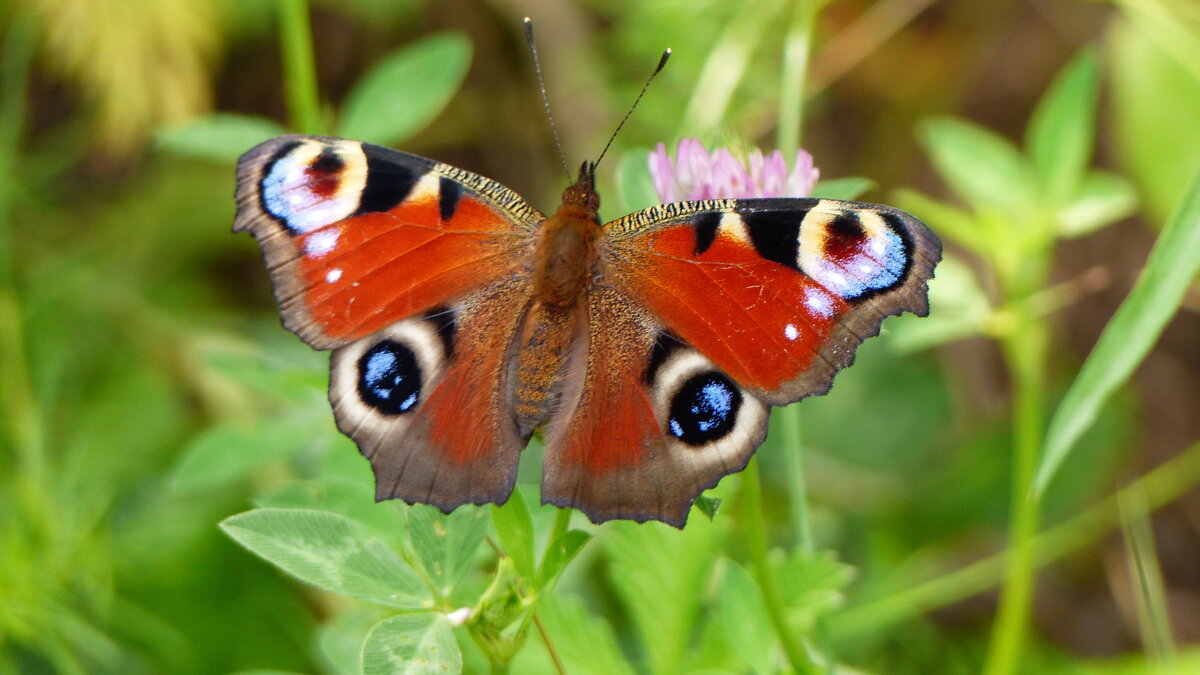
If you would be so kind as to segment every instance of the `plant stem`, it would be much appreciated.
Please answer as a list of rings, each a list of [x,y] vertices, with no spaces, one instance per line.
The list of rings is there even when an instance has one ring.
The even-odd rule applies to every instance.
[[[1145,492],[1127,491],[1119,501],[1123,523],[1125,551],[1130,586],[1137,610],[1137,621],[1143,649],[1147,654],[1147,662],[1156,665],[1159,672],[1173,673],[1176,660],[1173,636],[1161,566],[1159,561],[1146,505]]]
[[[534,610],[532,614],[533,621],[552,661],[556,672],[560,675],[568,675],[565,667],[555,647],[542,622]]]
[[[301,133],[314,134],[321,132],[320,112],[308,7],[305,0],[280,0],[281,52],[290,123],[294,130]]]
[[[1010,547],[1006,562],[1005,582],[983,672],[987,675],[1003,675],[1014,672],[1019,660],[1028,626],[1033,597],[1035,564],[1033,538],[1038,528],[1040,500],[1030,489],[1035,474],[1044,432],[1045,389],[1044,372],[1047,343],[1047,326],[1040,320],[1024,314],[1020,323],[1005,341],[1004,350],[1014,381],[1014,437],[1009,536]]]
[[[792,668],[798,673],[816,673],[821,671],[810,657],[806,647],[788,626],[781,601],[778,586],[768,558],[762,503],[761,482],[757,458],[753,458],[742,473],[742,515],[746,544],[754,575],[764,600],[771,621],[777,633]]]
[[[803,450],[800,411],[796,405],[777,412],[778,422],[782,427],[785,450],[785,474],[788,488],[790,517],[798,545],[806,552],[812,552],[814,548],[812,538],[808,504],[807,486],[803,461]]]
[[[819,3],[815,0],[796,0],[789,29],[784,42],[783,65],[780,89],[777,136],[777,146],[788,159],[793,158],[800,145],[803,124],[807,74],[810,59],[813,27]]]
[[[17,12],[5,36],[0,64],[0,374],[0,403],[6,412],[4,427],[17,463],[17,475],[29,509],[26,518],[42,512],[46,474],[42,416],[30,377],[25,338],[25,324],[12,241],[11,204],[15,173],[19,163],[19,146],[24,127],[26,91],[31,65],[37,42],[34,20],[28,12]]]
[[[710,50],[685,112],[681,128],[684,133],[703,136],[715,133],[721,125],[738,86],[746,74],[750,61],[761,42],[766,26],[766,18],[772,16],[778,8],[778,2],[773,0],[756,12],[740,12],[723,29],[719,38]]]
[[[1196,444],[1089,508],[1038,534],[1031,543],[1036,566],[1047,564],[1084,548],[1112,531],[1120,522],[1119,502],[1133,492],[1145,494],[1144,502],[1134,502],[1148,513],[1173,501],[1200,484],[1200,442]],[[849,639],[876,632],[887,626],[931,610],[958,602],[994,587],[1004,575],[1008,552],[1001,552],[924,582],[895,584],[904,589],[886,596],[842,611],[829,617],[829,625],[835,639]]]

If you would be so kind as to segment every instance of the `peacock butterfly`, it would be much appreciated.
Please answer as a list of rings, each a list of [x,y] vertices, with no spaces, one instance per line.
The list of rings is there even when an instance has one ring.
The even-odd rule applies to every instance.
[[[941,243],[918,219],[891,207],[824,199],[723,199],[662,204],[601,224],[593,164],[586,162],[549,219],[510,190],[487,178],[425,158],[352,140],[292,135],[263,142],[240,158],[234,231],[250,231],[261,245],[285,326],[316,350],[332,350],[329,396],[338,427],[356,443],[374,468],[377,498],[429,503],[447,512],[464,503],[503,503],[513,490],[519,454],[535,429],[544,428],[543,502],[581,510],[595,523],[612,519],[659,520],[682,528],[694,499],[724,476],[742,469],[766,435],[769,408],[825,392],[864,338],[877,334],[884,318],[904,311],[927,314],[927,284],[941,255]]]

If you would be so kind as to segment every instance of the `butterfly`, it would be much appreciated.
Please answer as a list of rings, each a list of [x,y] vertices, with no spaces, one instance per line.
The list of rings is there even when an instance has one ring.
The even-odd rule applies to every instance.
[[[585,162],[551,218],[496,181],[433,160],[353,140],[293,135],[268,140],[247,152],[239,161],[235,230],[252,232],[262,249],[285,326],[316,350],[331,350],[329,397],[338,429],[355,441],[374,469],[377,498],[429,503],[447,512],[463,504],[504,503],[513,491],[519,455],[535,430],[542,430],[545,448],[541,496],[544,503],[577,508],[597,523],[612,519],[659,520],[681,528],[697,495],[745,466],[766,435],[769,409],[828,391],[835,373],[850,363],[861,340],[878,333],[883,318],[906,311],[927,315],[927,284],[941,256],[941,242],[918,219],[891,207],[825,199],[725,199],[661,204],[602,224],[594,182],[595,164]]]

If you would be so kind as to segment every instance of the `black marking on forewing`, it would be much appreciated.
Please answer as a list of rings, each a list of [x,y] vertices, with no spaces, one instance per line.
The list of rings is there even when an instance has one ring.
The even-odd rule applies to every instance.
[[[316,174],[327,175],[332,175],[341,171],[345,165],[344,160],[340,157],[332,146],[326,146],[310,165],[310,171]]]
[[[763,211],[739,213],[746,226],[751,240],[757,252],[764,258],[798,270],[799,234],[801,223],[808,212],[807,208],[782,211]]]
[[[653,345],[643,378],[645,383],[649,386],[653,386],[658,370],[675,350],[683,347],[682,343],[675,337],[666,333],[659,333]]]
[[[698,213],[693,222],[696,237],[695,252],[696,257],[702,255],[715,241],[722,216],[722,212],[714,211]]]
[[[825,248],[832,249],[842,255],[857,252],[862,246],[866,237],[866,233],[858,216],[851,212],[841,212],[827,225]]]
[[[459,183],[444,176],[439,179],[439,212],[443,223],[451,220],[456,211],[460,199],[462,195],[462,189]]]
[[[457,329],[457,317],[455,311],[445,306],[439,306],[430,311],[424,318],[434,324],[443,345],[446,361],[450,360],[453,356]]]
[[[389,157],[386,149],[364,143],[361,146],[367,161],[367,180],[360,199],[359,206],[354,215],[389,211],[405,199],[424,173],[399,163],[394,159]]]

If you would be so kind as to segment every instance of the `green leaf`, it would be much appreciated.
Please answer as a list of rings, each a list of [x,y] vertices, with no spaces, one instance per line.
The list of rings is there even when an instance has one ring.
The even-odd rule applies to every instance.
[[[436,590],[443,597],[448,596],[474,562],[475,553],[484,540],[488,527],[487,510],[470,505],[462,506],[449,515],[444,514],[434,507],[426,505],[415,505],[408,510],[408,528],[413,547],[425,568],[437,584]]]
[[[462,672],[462,655],[448,620],[444,615],[432,611],[394,616],[379,622],[369,633],[362,649],[361,668],[363,675],[441,675]]]
[[[1037,180],[1047,205],[1053,207],[1062,204],[1074,194],[1082,181],[1092,153],[1099,72],[1098,60],[1090,49],[1083,49],[1059,73],[1034,110],[1027,129],[1026,144]]]
[[[608,576],[611,584],[631,618],[637,634],[649,658],[650,671],[656,673],[678,673],[694,630],[707,579],[714,563],[715,554],[725,537],[724,518],[713,522],[694,518],[683,531],[658,523],[642,523],[616,522],[605,525],[604,550],[609,559]]]
[[[230,517],[221,523],[221,528],[230,536],[248,549],[296,577],[324,589],[381,604],[406,609],[429,609],[434,603],[416,573],[401,560],[399,556],[354,521],[342,516],[319,511],[296,509],[257,509]]]
[[[617,178],[619,201],[622,213],[632,213],[661,203],[654,187],[648,161],[651,151],[642,147],[625,152],[618,161]]]
[[[785,558],[774,560],[781,598],[793,629],[806,634],[813,629],[816,619],[841,606],[844,600],[843,591],[854,578],[854,568],[837,560],[833,551],[813,552],[797,549]]]
[[[714,519],[722,504],[722,500],[719,498],[699,495],[696,500],[693,507],[707,517],[710,521]]]
[[[1091,426],[1100,407],[1129,376],[1149,351],[1179,306],[1188,286],[1200,270],[1200,172],[1193,179],[1189,189],[1157,240],[1135,285],[1109,322],[1051,420],[1033,487],[1035,493],[1043,493],[1057,470],[1083,432]]]
[[[635,671],[622,654],[610,622],[603,617],[589,610],[576,594],[550,594],[540,599],[536,612],[567,673],[574,675],[634,675]],[[518,673],[537,672],[556,672],[548,654],[527,647],[517,655],[512,672]],[[545,645],[545,640],[538,634],[529,641],[536,644],[530,647]]]
[[[537,588],[541,590],[550,588],[565,569],[582,548],[591,538],[591,534],[580,530],[567,530],[548,547],[538,575]]]
[[[264,508],[308,509],[338,514],[370,528],[371,532],[387,541],[399,541],[404,531],[404,521],[394,502],[375,502],[373,487],[339,476],[324,476],[316,481],[303,481],[290,483],[275,491],[255,499],[255,505]]]
[[[157,134],[156,139],[158,147],[170,152],[225,164],[234,164],[242,154],[261,142],[277,136],[287,134],[288,130],[274,121],[260,117],[227,113],[216,113],[164,129]]]
[[[1132,21],[1130,13],[1120,12],[1106,32],[1105,42],[1108,48],[1106,63],[1112,86],[1112,95],[1106,101],[1112,108],[1114,150],[1121,161],[1122,172],[1133,179],[1153,221],[1165,222],[1184,195],[1200,154],[1200,125],[1196,124],[1196,111],[1200,109],[1200,77],[1197,72],[1200,57],[1188,61],[1166,46],[1160,35]]]
[[[534,536],[532,518],[519,488],[515,488],[505,505],[492,505],[491,510],[492,521],[505,554],[512,559],[516,570],[524,579],[533,579],[535,571]]]
[[[370,631],[379,621],[381,617],[376,607],[362,604],[345,608],[341,608],[318,627],[315,637],[317,650],[326,667],[317,672],[342,673],[354,673],[361,669],[362,648]]]
[[[851,201],[855,200],[864,193],[876,186],[875,182],[867,178],[859,177],[844,177],[844,178],[820,180],[814,188],[811,196],[820,198]]]
[[[1035,203],[1034,189],[1029,165],[1011,142],[986,128],[960,120],[949,118],[937,118],[925,122],[921,129],[920,139],[942,178],[961,198],[976,209],[995,208],[1009,213],[1026,210]]]
[[[772,626],[761,591],[749,573],[742,566],[731,560],[724,560],[724,572],[722,576],[717,599],[716,619],[724,626],[723,635],[735,653],[757,673],[774,673],[774,650],[776,643],[776,632]]]
[[[446,105],[460,86],[467,72],[471,56],[471,43],[465,36],[455,33],[445,33],[420,40],[388,56],[364,75],[347,96],[338,129],[339,135],[376,144],[389,145],[406,139],[426,126]]]
[[[173,488],[183,491],[201,489],[230,483],[249,474],[269,462],[295,455],[311,446],[313,441],[313,430],[310,424],[299,423],[295,420],[271,420],[249,428],[231,424],[219,424],[206,429],[193,438],[184,449],[182,458],[173,471]]]
[[[1077,237],[1089,234],[1112,223],[1130,216],[1136,210],[1138,199],[1133,187],[1123,177],[1101,172],[1091,172],[1083,180],[1075,197],[1056,214],[1059,234],[1064,237]]]

